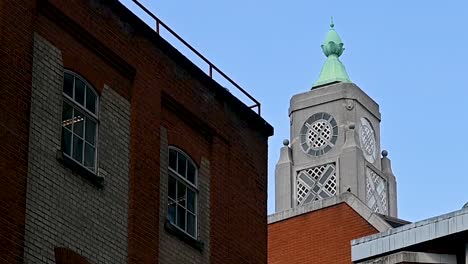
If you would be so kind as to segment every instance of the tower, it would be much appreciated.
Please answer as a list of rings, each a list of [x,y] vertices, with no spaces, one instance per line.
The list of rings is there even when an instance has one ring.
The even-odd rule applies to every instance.
[[[290,140],[284,140],[284,145],[280,151],[280,157],[275,169],[276,201],[276,211],[282,211],[350,191],[375,212],[385,215],[397,217],[397,206],[396,183],[386,151],[380,157],[380,125],[381,117],[378,104],[350,80],[345,68],[339,59],[344,50],[342,40],[335,31],[333,21],[321,47],[327,58],[319,77],[310,91],[295,95],[291,98],[289,111],[290,123]]]

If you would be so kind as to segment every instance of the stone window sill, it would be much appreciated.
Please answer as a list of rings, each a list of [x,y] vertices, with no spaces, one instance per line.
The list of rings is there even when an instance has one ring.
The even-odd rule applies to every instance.
[[[203,251],[204,246],[203,242],[192,237],[182,231],[173,224],[167,219],[165,221],[164,228],[167,232],[175,236],[180,240],[186,243],[196,249],[200,251],[200,252]]]
[[[88,180],[97,187],[99,188],[103,188],[103,186],[104,178],[90,171],[77,162],[65,155],[63,153],[60,149],[56,153],[56,157],[58,161],[87,180]]]

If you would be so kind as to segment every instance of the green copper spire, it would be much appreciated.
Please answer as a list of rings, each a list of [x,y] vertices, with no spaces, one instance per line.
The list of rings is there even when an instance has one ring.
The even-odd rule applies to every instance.
[[[318,80],[314,84],[312,88],[338,82],[350,83],[351,81],[346,71],[344,66],[339,59],[344,50],[343,43],[341,39],[337,33],[334,28],[333,18],[332,17],[330,28],[322,45],[321,46],[322,50],[327,57],[327,59],[322,69]]]

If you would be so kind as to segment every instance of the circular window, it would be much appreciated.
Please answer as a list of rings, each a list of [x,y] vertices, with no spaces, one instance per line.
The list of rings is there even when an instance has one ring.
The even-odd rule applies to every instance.
[[[376,146],[375,133],[373,128],[370,122],[365,118],[361,118],[360,121],[360,126],[359,137],[362,150],[365,158],[368,162],[372,163],[375,161],[376,157]]]
[[[318,156],[322,155],[332,149],[336,142],[338,135],[338,129],[337,124],[334,117],[327,113],[321,112],[313,115],[306,120],[303,125],[300,132],[301,144],[303,151],[308,154],[314,156]]]

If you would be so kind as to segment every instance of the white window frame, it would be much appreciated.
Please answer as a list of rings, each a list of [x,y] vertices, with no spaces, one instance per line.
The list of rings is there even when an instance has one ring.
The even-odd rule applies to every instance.
[[[95,143],[94,147],[95,151],[94,156],[94,166],[92,171],[84,165],[85,155],[86,133],[86,121],[83,125],[83,146],[82,153],[83,161],[79,161],[73,158],[73,137],[74,133],[73,128],[70,132],[72,133],[70,155],[69,155],[63,151],[63,146],[61,146],[61,150],[64,156],[74,161],[82,167],[87,170],[95,174],[97,173],[98,157],[97,158],[98,150],[99,122],[98,113],[99,115],[99,95],[96,91],[94,87],[80,75],[78,73],[65,69],[63,78],[62,89],[63,103],[68,103],[73,109],[77,109],[83,113],[86,117],[92,119],[96,124],[95,139]],[[74,99],[68,95],[64,92],[65,78],[65,74],[69,74],[74,76],[73,83],[73,94],[75,90],[75,79],[77,78],[81,80],[94,94],[96,98],[95,113],[93,113],[86,108],[86,90],[85,92],[83,105],[79,103]],[[63,139],[63,133],[61,128],[61,139]],[[63,114],[63,105],[62,107],[62,116]]]
[[[177,196],[177,182],[181,182],[188,189],[192,190],[195,194],[194,201],[194,210],[193,215],[195,216],[194,223],[194,235],[191,234],[186,231],[187,227],[187,218],[188,212],[193,213],[188,210],[187,206],[182,206],[175,200],[169,197],[169,185],[168,186],[167,201],[172,200],[176,205],[175,223],[171,222],[170,223],[179,230],[192,238],[197,239],[198,237],[198,216],[199,212],[198,201],[199,192],[198,187],[198,168],[195,163],[185,152],[178,148],[173,146],[169,146],[168,151],[168,180],[167,178],[168,185],[170,177],[174,178],[176,182],[176,198]],[[186,158],[187,162],[187,169],[188,167],[188,163],[191,163],[195,169],[194,180],[195,184],[191,182],[177,172],[178,164],[176,160],[176,170],[170,167],[169,158],[169,151],[174,150],[178,155],[182,155]],[[177,206],[179,205],[184,208],[185,214],[185,230],[177,225]],[[168,207],[169,209],[169,202],[167,205],[167,214],[169,214]],[[186,205],[187,203],[187,190],[186,192]]]

